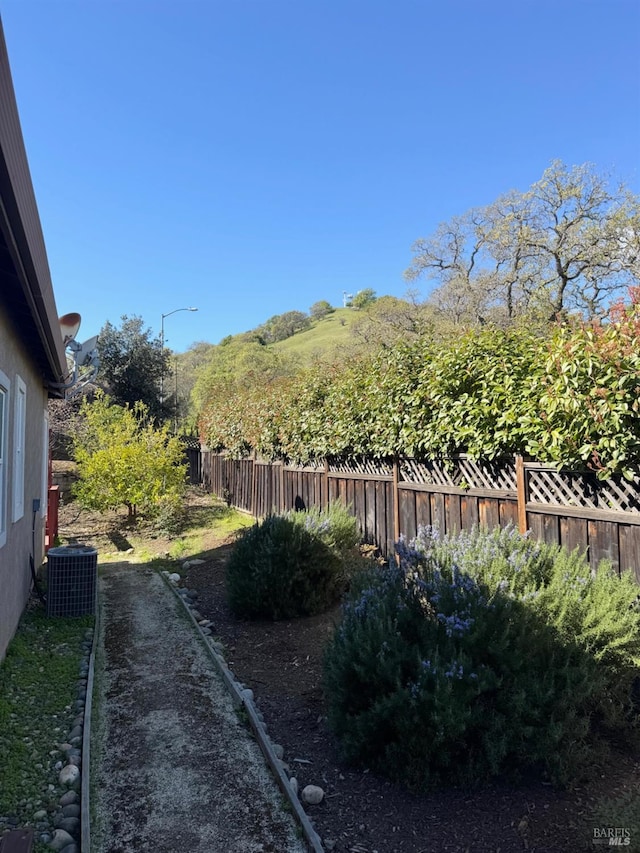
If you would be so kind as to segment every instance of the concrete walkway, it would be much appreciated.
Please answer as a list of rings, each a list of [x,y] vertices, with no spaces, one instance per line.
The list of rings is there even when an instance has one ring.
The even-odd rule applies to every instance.
[[[255,742],[238,717],[223,682],[172,592],[154,572],[125,563],[101,568],[100,583],[102,652],[98,655],[96,700],[99,719],[92,732],[92,853],[248,853],[302,853],[307,849]]]

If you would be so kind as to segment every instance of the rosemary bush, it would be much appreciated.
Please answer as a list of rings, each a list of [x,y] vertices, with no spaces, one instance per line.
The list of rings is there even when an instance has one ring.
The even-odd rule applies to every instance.
[[[301,525],[316,538],[318,538],[340,556],[359,545],[360,537],[356,518],[350,512],[348,507],[339,502],[332,502],[326,511],[314,507],[302,512],[289,512],[285,516],[296,524]]]
[[[235,544],[227,564],[226,582],[229,605],[236,616],[243,618],[267,618],[276,620],[314,614],[325,610],[338,599],[341,593],[341,562],[339,557],[323,540],[289,517],[272,515],[250,528],[243,530]]]
[[[579,774],[609,732],[628,731],[636,726],[631,712],[630,687],[640,660],[640,620],[636,603],[639,590],[630,577],[617,578],[605,563],[593,574],[581,555],[531,541],[511,529],[487,533],[478,531],[442,538],[433,529],[423,528],[412,543],[398,542],[399,564],[357,578],[344,604],[341,623],[330,643],[325,657],[325,679],[331,723],[340,740],[345,757],[419,789],[443,781],[469,784],[502,773],[516,773],[526,768],[543,769],[552,780],[562,784]]]

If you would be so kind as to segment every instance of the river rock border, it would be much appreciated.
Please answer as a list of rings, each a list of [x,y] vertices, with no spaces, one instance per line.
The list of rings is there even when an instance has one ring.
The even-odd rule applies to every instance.
[[[89,749],[96,638],[98,634],[98,619],[96,606],[95,625],[85,631],[82,643],[82,654],[75,697],[71,707],[75,715],[65,741],[59,744],[56,753],[62,753],[64,760],[58,758],[53,767],[58,773],[58,786],[63,792],[58,801],[58,809],[45,827],[46,815],[35,813],[37,838],[39,842],[60,853],[79,853],[90,850],[88,831],[84,829],[89,825]]]
[[[223,646],[213,638],[212,623],[199,613],[196,606],[197,592],[178,586],[182,575],[164,570],[159,573],[181,603],[186,614],[198,632],[216,668],[222,677],[236,706],[244,708],[252,731],[271,770],[299,825],[311,853],[325,853],[325,848],[302,804],[301,800],[310,804],[319,803],[325,794],[320,787],[307,785],[298,798],[298,783],[289,766],[284,760],[284,750],[281,745],[273,743],[268,734],[263,716],[255,703],[253,691],[237,680],[225,661]],[[199,561],[191,560],[182,565],[184,571]]]

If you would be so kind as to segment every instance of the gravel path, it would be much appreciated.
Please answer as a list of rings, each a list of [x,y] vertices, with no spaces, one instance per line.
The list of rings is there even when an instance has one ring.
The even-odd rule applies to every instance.
[[[92,743],[92,853],[275,853],[302,853],[307,849],[255,742],[238,716],[220,676],[177,602],[160,577],[144,568],[122,565],[101,567],[100,581],[102,653],[98,657],[96,702],[101,710]]]

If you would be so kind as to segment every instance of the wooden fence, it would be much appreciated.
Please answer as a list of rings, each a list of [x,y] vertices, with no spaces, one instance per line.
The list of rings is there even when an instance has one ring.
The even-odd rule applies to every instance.
[[[632,482],[619,477],[601,481],[589,472],[557,471],[554,467],[518,457],[493,463],[473,461],[465,457],[419,462],[415,459],[327,461],[313,466],[298,467],[281,462],[269,463],[254,459],[233,460],[206,450],[189,450],[191,482],[227,500],[231,505],[260,517],[297,508],[325,508],[336,499],[350,505],[365,541],[378,545],[384,555],[391,555],[398,536],[413,537],[420,525],[431,525],[446,533],[481,525],[489,529],[511,523],[544,541],[586,550],[592,566],[607,557],[619,571],[632,570],[640,583],[640,473]]]

